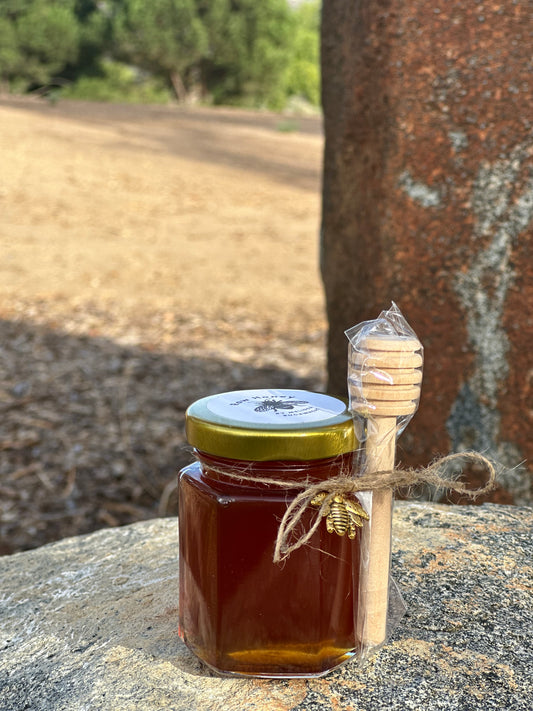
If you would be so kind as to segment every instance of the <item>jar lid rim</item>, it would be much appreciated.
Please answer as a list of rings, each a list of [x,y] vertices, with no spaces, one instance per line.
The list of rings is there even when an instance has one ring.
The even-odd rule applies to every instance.
[[[234,459],[257,461],[278,460],[306,460],[328,458],[353,451],[357,446],[352,417],[343,400],[329,395],[301,390],[280,389],[264,390],[233,391],[206,397],[193,403],[186,411],[186,433],[189,444],[206,453]]]

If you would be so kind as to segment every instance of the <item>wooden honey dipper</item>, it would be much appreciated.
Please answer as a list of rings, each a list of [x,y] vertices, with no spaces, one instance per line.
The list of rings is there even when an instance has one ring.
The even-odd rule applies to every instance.
[[[422,346],[416,337],[371,334],[358,341],[356,350],[352,347],[350,351],[349,376],[350,408],[367,419],[366,459],[368,473],[394,469],[396,437],[398,425],[397,417],[412,417],[418,406],[422,377]],[[386,638],[390,558],[391,552],[392,490],[373,490],[369,524],[363,528],[361,544],[363,553],[368,558],[362,569],[360,588],[358,633],[364,648],[382,644]]]

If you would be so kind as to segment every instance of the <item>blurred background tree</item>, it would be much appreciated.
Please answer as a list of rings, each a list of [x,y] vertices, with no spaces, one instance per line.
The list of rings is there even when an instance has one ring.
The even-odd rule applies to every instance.
[[[264,0],[259,3],[254,0],[241,0],[237,2],[230,0],[204,0],[202,16],[209,35],[209,49],[202,63],[202,74],[207,92],[212,95],[214,103],[245,103],[253,106],[266,105],[272,108],[282,108],[285,96],[285,80],[290,54],[290,46],[294,20],[286,0]]]
[[[294,32],[291,42],[291,56],[288,66],[285,92],[287,96],[298,96],[315,106],[320,104],[320,59],[319,44],[320,22],[320,8],[318,0],[310,0],[296,6],[293,12],[294,22]]]
[[[187,96],[186,80],[188,75],[206,53],[207,47],[207,36],[205,25],[199,20],[195,0],[120,0],[116,4],[118,9],[113,20],[113,38],[116,44],[116,51],[119,56],[139,67],[147,70],[155,75],[162,75],[174,90],[178,101],[185,101]]]
[[[285,0],[138,0],[3,0],[0,4],[0,81],[4,90],[16,92],[41,91],[60,85],[64,97],[104,100],[170,101],[173,95],[180,102],[200,100],[208,104],[226,104],[282,110],[293,96],[315,108],[319,105],[319,28],[320,7],[317,0],[306,0],[295,4]]]
[[[103,56],[109,54],[113,45],[111,18],[111,6],[99,0],[74,0],[74,10],[79,29],[79,41],[78,54],[76,62],[65,67],[62,73],[68,79],[75,81],[80,75],[93,76],[98,76],[100,72],[100,64]]]
[[[6,0],[0,4],[0,77],[3,82],[24,90],[36,85],[47,84],[70,63],[76,62],[80,41],[80,27],[74,11],[75,0],[56,0],[52,3],[45,0]]]

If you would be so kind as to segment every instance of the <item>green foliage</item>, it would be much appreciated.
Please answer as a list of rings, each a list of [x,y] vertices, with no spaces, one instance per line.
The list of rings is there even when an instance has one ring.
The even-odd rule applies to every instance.
[[[287,74],[287,95],[294,95],[302,97],[314,105],[318,105],[320,100],[319,42],[320,8],[318,0],[307,0],[295,9],[296,28],[292,43],[292,55]]]
[[[2,42],[2,50],[0,54],[0,78],[5,81],[16,80],[25,82],[27,86],[34,84],[46,84],[68,63],[76,60],[79,42],[79,28],[73,9],[73,4],[67,0],[58,0],[54,2],[22,0],[18,2],[9,0],[0,8],[0,30]]]
[[[0,17],[0,80],[7,81],[16,74],[17,68],[20,62],[20,56],[14,23],[5,18]]]
[[[71,79],[88,74],[99,75],[101,58],[110,52],[113,44],[110,7],[105,3],[99,2],[99,0],[76,0],[75,10],[79,28],[79,52],[77,62],[67,68],[66,76]]]
[[[61,91],[61,97],[65,98],[109,102],[146,103],[169,103],[171,99],[171,94],[162,80],[145,76],[133,67],[107,59],[102,61],[98,67],[98,73],[92,76],[81,76],[76,83],[69,86]]]
[[[286,0],[211,0],[204,3],[204,10],[201,15],[207,29],[209,40],[209,52],[202,64],[203,75],[207,90],[212,94],[215,103],[245,103],[257,106],[265,105],[271,108],[281,108],[285,99],[285,74],[290,55],[290,45],[293,28],[293,17]]]
[[[189,69],[196,65],[205,53],[207,46],[207,36],[203,25],[198,17],[194,0],[122,0],[114,20],[113,35],[119,51],[123,58],[155,73],[165,76],[176,91],[178,99],[182,99],[186,90],[184,76]]]
[[[166,101],[168,87],[172,88],[179,100],[185,100],[192,91],[212,103],[283,109],[288,101],[319,105],[319,0],[307,0],[293,7],[287,0],[0,0],[0,82],[25,89],[52,84],[70,84],[64,95],[103,100]]]

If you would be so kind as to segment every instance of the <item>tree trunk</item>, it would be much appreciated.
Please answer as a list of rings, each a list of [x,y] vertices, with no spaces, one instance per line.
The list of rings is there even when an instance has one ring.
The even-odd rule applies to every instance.
[[[375,316],[395,300],[425,345],[426,364],[421,407],[399,444],[403,463],[426,464],[435,454],[475,447],[494,456],[508,468],[533,459],[533,318],[533,268],[531,247],[533,210],[532,56],[533,16],[527,3],[483,6],[463,0],[436,8],[421,0],[406,3],[399,0],[324,0],[322,28],[322,82],[325,135],[322,241],[322,267],[330,329],[328,347],[329,391],[346,393],[346,328]],[[499,501],[531,502],[531,470],[524,465],[503,474]]]
[[[187,100],[187,91],[184,83],[180,73],[176,71],[170,72],[170,79],[176,98],[179,103],[185,103]]]

